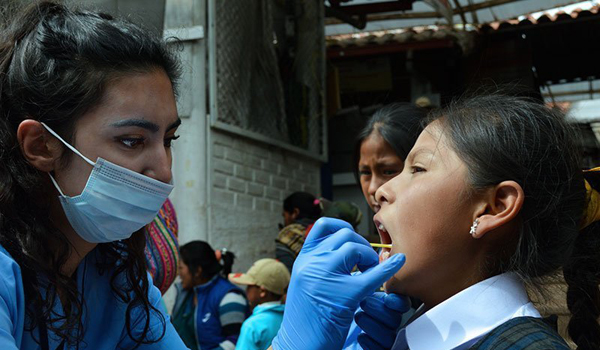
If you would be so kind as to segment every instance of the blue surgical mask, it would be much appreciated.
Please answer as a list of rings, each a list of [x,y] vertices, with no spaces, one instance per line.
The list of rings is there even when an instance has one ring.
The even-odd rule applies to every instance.
[[[44,123],[41,123],[47,130],[76,154],[82,158],[93,167],[85,187],[80,195],[72,197],[64,195],[54,178],[50,175],[51,180],[60,194],[59,199],[64,210],[66,216],[74,230],[86,241],[92,243],[105,243],[129,238],[132,234],[152,221],[173,189],[173,185],[156,180],[100,158],[94,163],[65,141]]]

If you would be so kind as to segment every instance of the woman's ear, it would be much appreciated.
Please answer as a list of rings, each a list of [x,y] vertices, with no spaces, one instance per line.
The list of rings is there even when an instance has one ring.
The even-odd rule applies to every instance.
[[[202,275],[203,270],[202,267],[198,266],[194,274],[193,273],[193,278],[196,279],[200,279]]]
[[[265,298],[267,295],[267,290],[263,287],[261,285],[259,292],[260,299],[261,298]]]
[[[299,208],[294,208],[292,212],[292,215],[291,216],[293,220],[295,220],[299,217],[300,213],[300,212]]]
[[[58,140],[49,134],[41,123],[35,120],[27,119],[20,123],[17,130],[17,138],[24,157],[34,167],[43,172],[50,172],[55,170],[56,163],[62,154],[63,148]]]
[[[522,188],[516,181],[504,181],[497,185],[488,193],[486,206],[484,212],[474,218],[478,220],[476,228],[472,234],[473,238],[481,238],[487,233],[504,225],[514,220],[518,215],[522,207],[524,200],[524,193]]]

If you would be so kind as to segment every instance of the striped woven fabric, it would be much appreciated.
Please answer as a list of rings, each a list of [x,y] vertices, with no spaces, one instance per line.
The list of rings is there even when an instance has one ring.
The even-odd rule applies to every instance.
[[[145,252],[148,269],[153,278],[154,285],[164,294],[174,281],[177,274],[178,262],[179,258],[178,251],[179,248],[177,236],[177,232],[178,228],[176,214],[171,202],[168,198],[152,222],[145,227],[146,237],[146,247]]]
[[[510,320],[499,326],[493,330],[469,349],[472,350],[569,350],[569,347],[556,331],[555,331],[541,319],[529,317],[518,317]]]

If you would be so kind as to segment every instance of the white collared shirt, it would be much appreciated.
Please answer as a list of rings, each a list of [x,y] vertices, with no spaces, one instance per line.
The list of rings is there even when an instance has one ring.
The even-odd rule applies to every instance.
[[[505,273],[482,281],[456,294],[415,319],[399,332],[392,350],[406,350],[408,345],[409,350],[458,350],[467,349],[489,332],[512,318],[528,316],[540,318],[541,316],[530,301],[523,285],[517,276],[513,273]]]

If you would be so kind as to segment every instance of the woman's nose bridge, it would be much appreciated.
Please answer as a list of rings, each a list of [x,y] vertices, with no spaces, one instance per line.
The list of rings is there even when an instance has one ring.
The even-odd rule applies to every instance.
[[[146,175],[155,179],[166,183],[170,182],[172,177],[171,162],[171,158],[169,149],[163,146],[157,147],[155,151],[148,155],[146,169],[147,174]]]
[[[371,182],[370,180],[368,191],[369,189],[369,193],[375,196],[376,192],[381,185],[382,183],[382,179],[378,176],[375,174],[374,173],[371,177]]]

